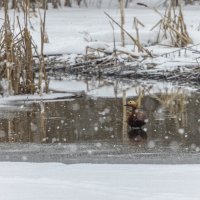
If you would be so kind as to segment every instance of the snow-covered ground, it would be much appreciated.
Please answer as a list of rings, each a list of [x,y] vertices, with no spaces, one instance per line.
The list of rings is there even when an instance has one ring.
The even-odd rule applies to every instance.
[[[98,48],[104,48],[109,51],[113,49],[113,31],[109,22],[109,18],[104,14],[104,10],[117,21],[120,22],[120,13],[118,7],[108,9],[82,8],[69,8],[49,9],[47,12],[46,31],[49,38],[49,43],[45,45],[45,54],[85,54],[87,46]],[[125,29],[136,38],[136,32],[133,23],[134,17],[137,17],[144,25],[144,27],[139,27],[140,39],[141,43],[149,49],[154,55],[159,55],[176,50],[177,49],[164,46],[155,45],[157,38],[159,27],[151,30],[157,23],[161,19],[160,15],[150,8],[145,8],[136,6],[125,10]],[[185,20],[189,34],[192,39],[194,44],[200,43],[200,22],[199,18],[200,18],[199,6],[186,6],[183,10]],[[180,59],[177,52],[173,54],[167,59],[165,58],[157,60],[153,62],[165,63],[164,68],[166,64],[173,61],[184,62],[188,64],[192,64],[196,63],[196,59],[200,55],[188,50],[185,54],[184,50]],[[32,27],[31,31],[34,41],[40,49],[40,19],[38,13],[36,16],[30,13],[30,24]],[[115,25],[115,40],[117,45],[121,45],[120,29]],[[130,38],[126,36],[126,48],[129,50],[133,50],[133,42]],[[160,43],[170,45],[169,40],[164,40]],[[160,12],[164,14],[165,8],[159,8]],[[10,11],[11,20],[13,15],[13,11]],[[0,12],[0,17],[3,18],[3,12]],[[192,48],[197,51],[200,47],[196,47]],[[23,15],[19,13],[14,14],[23,17]],[[152,7],[151,1],[146,2]],[[16,23],[16,33],[19,29]],[[155,5],[157,5],[158,1],[154,1]],[[4,20],[0,20],[0,24],[2,24]],[[148,60],[149,62],[153,60]]]
[[[131,200],[135,199],[140,200],[198,200],[200,195],[199,185],[200,173],[200,165],[95,165],[87,164],[67,165],[56,163],[20,163],[0,162],[0,199],[5,200],[53,200],[57,199],[62,200],[70,199],[77,200],[100,200],[104,199],[109,200]]]
[[[47,14],[47,23],[46,28],[49,38],[50,43],[45,45],[45,50],[47,54],[58,53],[65,53],[69,54],[74,53],[80,53],[84,54],[86,46],[102,47],[113,45],[113,32],[108,19],[104,13],[104,10],[111,15],[116,21],[120,21],[120,16],[119,9],[111,9],[107,10],[101,9],[81,9],[77,8],[71,9],[62,8],[59,10],[49,10]],[[154,43],[157,37],[158,28],[152,31],[150,29],[160,20],[160,16],[156,12],[151,9],[136,7],[138,8],[126,9],[125,14],[125,29],[129,32],[135,36],[135,29],[133,26],[133,20],[135,16],[146,26],[139,28],[141,42],[145,45],[148,45],[150,43]],[[200,18],[199,7],[186,7],[184,10],[184,15],[188,30],[194,44],[195,44],[200,42],[199,35],[200,34],[199,27],[200,23],[199,16]],[[33,32],[34,36],[36,42],[39,42],[39,31],[38,27],[39,25],[38,20],[33,17],[31,20],[35,29]],[[156,48],[152,46],[152,51],[156,53],[162,53],[167,52],[173,49],[164,47],[157,46]],[[119,28],[115,27],[115,37],[116,43],[120,43],[120,32]],[[126,45],[134,45],[130,38],[126,37]],[[164,9],[161,9],[161,12],[164,12]]]
[[[102,48],[109,52],[113,51],[113,32],[108,17],[104,14],[104,10],[117,21],[120,22],[120,14],[118,8],[106,9],[98,9],[90,8],[86,9],[80,8],[61,8],[58,10],[49,9],[47,13],[47,18],[46,29],[49,39],[49,43],[45,45],[45,54],[70,54],[72,64],[77,54],[86,54],[86,47],[98,48]],[[142,62],[142,71],[154,72],[161,71],[167,71],[167,72],[181,68],[182,72],[187,72],[198,65],[200,54],[199,55],[200,45],[195,46],[191,48],[184,49],[180,52],[175,50],[179,48],[170,47],[165,45],[171,45],[170,39],[162,39],[159,44],[156,44],[159,30],[159,27],[151,30],[159,21],[162,17],[152,9],[139,7],[136,6],[125,10],[125,29],[136,39],[136,32],[133,24],[134,16],[144,24],[144,27],[139,27],[140,40],[141,44],[151,52],[154,58],[149,58]],[[183,9],[184,16],[187,27],[187,30],[193,42],[190,46],[195,45],[200,43],[200,22],[199,18],[200,18],[199,6],[188,6]],[[38,18],[32,17],[30,20],[35,30],[32,30],[34,40],[35,40],[39,47],[40,38],[39,25],[40,24]],[[135,55],[139,55],[136,48],[134,51],[133,41],[126,35],[125,39],[126,46],[123,51],[131,52]],[[121,48],[121,36],[119,27],[114,26],[114,32],[117,48]],[[165,53],[176,51],[175,53],[171,53],[166,58]],[[165,9],[160,7],[159,12],[164,13]]]

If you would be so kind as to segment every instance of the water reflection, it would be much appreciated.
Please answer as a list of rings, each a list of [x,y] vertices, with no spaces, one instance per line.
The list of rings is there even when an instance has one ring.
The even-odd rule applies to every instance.
[[[170,90],[166,90],[160,94],[151,93],[150,90],[143,94],[141,101],[141,107],[147,114],[148,118],[148,122],[144,129],[134,129],[128,130],[126,139],[122,132],[123,118],[123,107],[121,98],[94,98],[86,95],[80,98],[75,99],[71,101],[47,102],[34,103],[30,104],[25,104],[19,101],[17,106],[23,109],[6,110],[1,109],[0,117],[0,141],[13,143],[18,142],[24,143],[28,142],[33,143],[79,143],[83,142],[87,143],[94,142],[101,143],[105,142],[118,144],[123,143],[130,145],[136,145],[141,144],[150,149],[161,147],[167,148],[175,151],[179,149],[186,148],[193,151],[198,151],[200,144],[199,136],[200,132],[200,122],[199,94],[194,93],[190,95],[184,93],[180,90]]]
[[[147,141],[147,132],[144,130],[139,128],[137,129],[131,129],[128,133],[128,135],[130,142],[138,144],[142,145],[140,144],[145,144]]]

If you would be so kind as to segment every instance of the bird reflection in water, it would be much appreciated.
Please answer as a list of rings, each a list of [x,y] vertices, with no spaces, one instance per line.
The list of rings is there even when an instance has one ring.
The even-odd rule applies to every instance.
[[[147,132],[140,128],[131,128],[131,129],[128,133],[128,137],[131,143],[132,142],[140,144],[145,143],[146,143],[147,139]]]

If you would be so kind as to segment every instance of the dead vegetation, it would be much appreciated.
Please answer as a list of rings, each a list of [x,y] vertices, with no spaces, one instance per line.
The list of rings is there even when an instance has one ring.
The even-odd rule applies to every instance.
[[[187,127],[188,123],[188,118],[187,111],[186,106],[187,108],[188,97],[182,89],[171,89],[167,88],[159,93],[162,95],[150,94],[151,97],[155,99],[161,104],[162,108],[166,109],[167,113],[165,113],[169,116],[165,116],[173,119],[174,119],[177,126],[177,130],[181,128],[182,127]]]
[[[4,22],[0,30],[0,72],[1,86],[3,89],[3,93],[7,95],[32,94],[42,91],[42,80],[37,83],[34,68],[36,65],[36,56],[39,63],[40,73],[39,75],[40,79],[47,78],[45,75],[45,70],[43,64],[43,52],[39,55],[37,48],[34,44],[28,25],[29,7],[28,1],[23,1],[22,4],[24,16],[23,23],[17,15],[14,19],[10,19],[8,12],[8,2],[5,0],[4,3]],[[43,47],[44,41],[44,23],[41,18],[41,44]]]
[[[160,15],[161,19],[151,30],[158,28],[157,45],[161,41],[166,39],[171,41],[172,47],[177,47],[179,48],[171,52],[160,55],[155,55],[142,45],[140,38],[139,26],[143,26],[145,25],[136,18],[134,18],[134,25],[136,32],[136,37],[130,34],[124,27],[123,22],[124,18],[124,14],[121,7],[121,24],[114,19],[107,13],[105,11],[105,14],[110,21],[113,32],[113,51],[108,51],[107,49],[99,48],[95,48],[88,46],[86,49],[86,55],[80,56],[75,64],[64,67],[65,71],[72,73],[86,75],[111,76],[136,78],[155,79],[163,79],[172,81],[175,80],[186,81],[190,80],[192,82],[199,82],[199,66],[197,62],[191,63],[189,65],[191,70],[187,70],[182,72],[178,66],[175,70],[167,71],[147,72],[145,73],[139,70],[140,69],[148,65],[148,62],[142,62],[149,58],[151,63],[149,64],[153,67],[157,65],[154,61],[155,58],[166,57],[177,54],[178,58],[182,55],[186,55],[189,50],[191,54],[195,51],[193,47],[200,45],[198,44],[187,46],[192,43],[192,41],[187,31],[187,28],[184,19],[181,6],[177,7],[174,6],[171,0],[163,15],[157,9],[153,10]],[[130,38],[133,42],[134,47],[133,51],[128,50],[125,48],[120,48],[116,46],[115,41],[115,30],[114,26],[117,26],[123,33],[121,33],[121,39],[125,35]],[[185,68],[189,67],[186,62],[186,66],[182,66]],[[125,42],[122,40],[122,47]],[[193,74],[194,70],[198,73]]]
[[[164,39],[168,39],[168,37],[171,41],[172,46],[177,47],[184,47],[192,43],[192,39],[190,37],[187,31],[187,28],[184,19],[181,5],[177,8],[173,5],[173,1],[170,1],[169,5],[166,9],[164,15],[162,15],[159,11],[155,9],[155,10],[161,17],[161,19],[151,30],[155,29],[158,25],[159,26],[159,30],[157,38],[157,43],[158,43]]]
[[[46,71],[53,76],[59,77],[59,72],[63,75],[70,74],[77,74],[93,76],[109,76],[152,79],[178,80],[184,80],[199,81],[200,74],[197,63],[194,64],[194,69],[198,72],[193,75],[191,71],[181,72],[177,70],[165,73],[162,71],[154,73],[147,73],[137,70],[148,64],[142,62],[147,59],[151,60],[150,66],[154,66],[154,61],[153,59],[159,56],[166,57],[173,53],[181,54],[182,51],[193,51],[193,48],[189,49],[188,44],[192,43],[192,41],[188,34],[187,29],[185,24],[181,7],[175,8],[172,3],[167,7],[165,13],[161,14],[158,10],[154,10],[160,15],[161,19],[152,29],[158,28],[157,44],[164,39],[170,39],[174,47],[179,47],[179,49],[175,51],[161,55],[155,55],[149,51],[147,47],[142,45],[139,28],[145,26],[139,19],[135,18],[133,22],[136,33],[136,36],[131,35],[124,27],[124,11],[123,9],[124,1],[121,1],[121,20],[120,24],[107,13],[105,13],[109,20],[113,30],[113,50],[111,50],[100,48],[94,48],[90,46],[86,47],[86,54],[77,56],[73,64],[65,60],[54,57],[46,62],[44,52],[44,43],[48,41],[48,36],[45,30],[46,9],[42,15],[38,10],[37,14],[40,18],[41,45],[39,53],[32,39],[28,25],[28,17],[30,10],[30,5],[28,0],[17,6],[24,11],[24,20],[23,25],[18,18],[16,18],[18,30],[17,34],[10,22],[11,21],[8,15],[8,7],[4,6],[5,16],[5,21],[3,26],[0,31],[0,36],[1,44],[0,48],[1,52],[0,57],[1,66],[0,75],[1,79],[8,84],[8,94],[19,94],[28,93],[32,94],[36,92],[42,94],[43,90],[42,87],[43,81],[45,84],[45,91],[48,91],[48,80]],[[121,30],[121,42],[123,47],[125,44],[125,36],[129,37],[133,43],[133,51],[127,49],[122,47],[117,47],[115,43],[115,27]],[[35,59],[39,59],[39,64],[35,64]]]

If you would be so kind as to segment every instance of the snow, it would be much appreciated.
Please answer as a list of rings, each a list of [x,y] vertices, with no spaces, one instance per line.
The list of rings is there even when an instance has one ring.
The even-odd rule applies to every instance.
[[[70,199],[77,200],[100,200],[104,199],[111,200],[132,199],[143,200],[198,200],[200,195],[199,185],[200,171],[200,165],[112,165],[104,164],[100,165],[94,164],[88,164],[66,165],[58,163],[22,163],[0,162],[0,186],[1,190],[0,197],[3,200],[53,200],[57,199],[62,200]]]
[[[126,96],[129,97],[138,96],[138,92],[141,88],[141,90],[146,90],[150,87],[152,88],[148,90],[147,96],[148,95],[152,95],[158,93],[160,93],[167,90],[170,91],[177,91],[181,90],[184,93],[188,95],[193,91],[196,91],[193,88],[184,86],[177,85],[174,83],[158,81],[142,81],[138,80],[137,82],[133,81],[131,81],[128,83],[123,83],[123,79],[122,81],[119,80],[116,84],[115,81],[101,80],[99,83],[99,80],[92,80],[87,82],[83,80],[79,80],[67,79],[59,81],[60,80],[55,80],[51,79],[49,88],[50,90],[54,90],[60,92],[83,92],[87,95],[92,97],[115,98],[121,98],[123,95],[123,90],[127,91],[126,92]]]
[[[74,80],[68,79],[70,80],[61,80],[63,81],[55,80],[50,80],[49,87],[51,89],[62,92],[64,91],[67,92],[76,92],[85,91],[87,90],[87,86],[85,82],[84,81]]]
[[[103,42],[108,44],[106,45],[112,45],[113,41],[113,32],[108,20],[104,13],[104,10],[98,9],[60,9],[58,15],[57,11],[49,10],[47,24],[47,32],[49,37],[50,43],[45,45],[45,50],[47,54],[58,53],[78,53],[85,54],[85,47],[89,45],[88,42]],[[131,33],[135,33],[132,28],[133,20],[134,16],[139,14],[140,10],[135,10],[130,9],[126,10],[126,15],[127,21],[126,26]],[[147,44],[147,41],[151,40],[152,36],[156,37],[155,32],[150,33],[148,28],[141,30],[141,37],[144,44]],[[108,13],[116,19],[119,19],[119,9],[113,9],[111,10],[107,10]],[[149,18],[154,19],[152,23],[156,22],[157,15],[151,11],[151,12],[148,11],[145,18]],[[115,26],[115,39],[117,43],[120,43],[120,33],[119,29]],[[133,44],[130,38],[126,37],[126,44]],[[141,18],[143,17],[137,16]]]
[[[104,1],[102,9],[97,9],[90,6],[90,8],[66,8],[62,7],[57,10],[50,8],[47,12],[46,30],[49,38],[49,43],[45,44],[45,54],[64,54],[63,58],[68,58],[70,63],[74,63],[75,57],[79,54],[85,54],[87,47],[106,49],[110,53],[113,49],[113,32],[108,19],[104,13],[104,10],[118,22],[120,18],[120,15],[118,7],[114,5],[114,1],[112,2],[113,6],[108,9],[107,1]],[[125,10],[125,29],[135,37],[136,36],[135,29],[133,25],[133,20],[135,16],[146,26],[139,28],[141,43],[146,46],[146,48],[155,55],[155,58],[149,58],[144,61],[141,69],[137,69],[137,72],[143,72],[156,73],[158,72],[167,73],[174,70],[179,70],[183,72],[192,70],[193,68],[197,66],[197,61],[199,57],[199,52],[195,53],[189,50],[181,50],[181,55],[179,58],[179,52],[172,53],[167,58],[162,55],[177,50],[177,48],[175,48],[154,44],[156,40],[158,29],[150,30],[160,19],[160,17],[153,9],[136,6],[130,8]],[[87,94],[93,96],[112,97],[116,96],[113,86],[110,85],[88,91],[87,84],[82,82],[69,80],[65,80],[61,82],[57,81],[50,81],[50,88],[60,92],[86,91]],[[200,14],[198,6],[187,6],[183,11],[188,31],[194,43],[195,44],[200,43],[199,30],[200,21],[199,20]],[[30,19],[31,23],[34,28],[31,31],[33,38],[39,49],[40,47],[40,18],[32,16]],[[124,48],[126,52],[131,52],[135,55],[140,56],[140,53],[132,51],[134,48],[132,40],[126,36],[126,47]],[[121,40],[119,28],[115,26],[115,38],[117,49],[120,49]],[[151,0],[140,1],[146,3],[151,7],[157,5],[162,2],[157,0],[152,1]],[[192,47],[195,50],[200,50],[200,46]],[[127,95],[136,95],[130,88],[131,92]],[[118,98],[122,96],[122,91],[117,94]],[[159,8],[160,12],[164,13],[164,8]],[[148,65],[152,65],[152,63],[156,65],[149,68]],[[22,19],[23,14],[17,13]],[[0,17],[3,17],[3,12],[1,12]],[[133,1],[133,6],[134,4],[138,1]],[[16,25],[15,32],[18,29]],[[157,83],[156,87],[161,84]],[[13,14],[11,10],[11,17]],[[1,19],[0,24],[3,22]]]
[[[51,9],[47,10],[47,16],[46,29],[50,42],[45,45],[45,54],[73,54],[72,58],[79,54],[86,54],[86,47],[99,48],[109,52],[113,51],[113,32],[109,20],[104,13],[105,10],[114,19],[119,22],[120,18],[119,10],[115,5],[109,10],[107,6],[103,6],[103,9],[90,8],[86,9],[82,8],[59,8],[59,11]],[[145,26],[143,27],[139,27],[140,43],[152,53],[156,57],[147,59],[142,62],[144,67],[147,64],[157,64],[154,67],[154,72],[161,70],[168,72],[174,70],[179,66],[183,67],[188,66],[188,70],[192,70],[192,66],[197,66],[197,60],[199,56],[198,50],[200,50],[200,45],[191,48],[198,51],[196,53],[188,49],[187,50],[183,49],[180,56],[179,51],[169,54],[166,59],[163,55],[170,52],[177,50],[177,48],[171,47],[169,39],[164,39],[159,43],[163,45],[156,44],[159,29],[158,27],[153,30],[151,30],[154,26],[161,18],[152,8],[145,8],[137,6],[131,6],[133,7],[125,10],[125,29],[136,39],[136,32],[133,23],[134,17],[140,20]],[[184,7],[183,11],[185,20],[189,34],[193,42],[191,45],[200,43],[199,28],[200,21],[199,20],[200,15],[198,6],[190,6]],[[39,49],[40,48],[39,19],[32,16],[31,21],[35,29],[31,31],[34,39]],[[133,41],[125,34],[125,40],[127,52],[131,52],[135,55],[139,56],[142,54],[137,52],[137,47],[134,51]],[[121,45],[120,27],[114,26],[114,35],[117,48],[118,50]],[[146,3],[151,7],[160,3],[159,1],[141,1]],[[159,8],[160,13],[164,13],[164,8]],[[74,63],[74,59],[70,59],[70,63]],[[134,5],[135,5],[136,1],[134,1]]]
[[[9,102],[14,102],[23,101],[24,103],[38,101],[46,101],[44,102],[56,100],[57,102],[60,99],[69,99],[75,97],[75,94],[71,93],[47,93],[49,94],[44,94],[40,96],[39,94],[25,95],[9,96],[5,96],[0,98],[0,107],[2,106],[3,109],[5,103],[6,105]]]
[[[49,44],[46,44],[45,49],[46,53],[85,53],[85,47],[88,46],[88,42],[85,39],[86,37],[89,42],[98,42],[103,43],[108,45],[112,45],[113,41],[113,32],[108,19],[104,14],[104,10],[100,9],[65,9],[63,8],[58,11],[54,10],[49,10],[47,16],[47,32],[49,36],[50,42]],[[125,16],[126,16],[126,20],[125,29],[129,32],[135,37],[136,34],[133,25],[133,20],[136,16],[145,26],[144,28],[140,27],[139,29],[141,42],[145,45],[148,45],[149,42],[154,43],[156,40],[158,30],[149,31],[160,19],[160,16],[151,9],[137,8],[132,9],[126,9]],[[199,43],[199,32],[197,29],[199,25],[199,9],[186,8],[184,11],[189,33],[190,33],[194,43]],[[115,20],[119,21],[120,18],[118,9],[109,9],[111,10],[106,10]],[[117,43],[120,43],[120,32],[119,28],[115,27],[115,39]],[[126,44],[134,45],[130,38],[126,37]],[[161,10],[162,13],[165,10]]]
[[[118,7],[112,7],[112,9],[107,9],[105,6],[104,9],[100,9],[90,8],[86,9],[82,8],[59,8],[59,10],[53,9],[50,8],[47,12],[46,30],[50,42],[45,45],[45,54],[73,54],[71,53],[79,54],[85,54],[85,48],[90,45],[96,47],[99,45],[105,47],[113,46],[113,31],[110,25],[109,20],[104,13],[104,10],[117,21],[119,22],[120,18],[120,13]],[[142,44],[148,46],[155,43],[157,37],[158,29],[151,31],[151,29],[160,19],[160,17],[153,9],[134,6],[133,7],[125,10],[125,29],[136,38],[136,33],[133,24],[134,17],[137,17],[146,27],[139,27],[140,39]],[[199,20],[200,15],[198,6],[188,7],[184,8],[184,15],[188,30],[195,44],[200,42],[198,29],[200,21]],[[32,15],[30,17],[30,22],[34,29],[30,29],[36,44],[40,49],[40,17]],[[117,44],[121,43],[120,29],[114,25],[115,39]],[[126,44],[131,45],[133,50],[133,42],[130,38],[126,36]],[[151,6],[159,4],[159,1],[148,1],[147,4]],[[160,7],[160,12],[163,13],[164,9]],[[13,15],[12,11],[10,11],[11,20]],[[22,18],[23,20],[23,14],[17,13]],[[0,15],[3,19],[3,11]],[[16,25],[16,33],[19,27]],[[0,24],[3,22],[1,19]],[[91,41],[94,44],[90,44]],[[162,48],[166,50],[166,47]]]
[[[27,103],[38,102],[42,101],[44,102],[64,100],[64,101],[73,100],[77,94],[84,94],[93,98],[103,97],[104,98],[122,98],[124,89],[126,92],[126,97],[135,97],[139,95],[138,91],[142,90],[146,91],[144,95],[152,95],[164,92],[176,92],[174,91],[181,92],[188,96],[197,89],[189,87],[184,86],[186,85],[181,86],[177,84],[168,82],[156,81],[152,81],[148,80],[146,81],[142,80],[134,81],[130,81],[127,83],[119,79],[118,81],[114,80],[104,80],[106,79],[98,80],[94,79],[86,81],[84,80],[78,80],[71,78],[63,78],[63,80],[57,80],[51,79],[49,87],[50,91],[56,91],[56,93],[52,93],[44,94],[41,96],[37,94],[32,95],[28,95],[6,96],[0,98],[0,105],[1,109],[6,109],[23,110],[26,108],[17,106],[11,105],[12,102],[16,103],[18,102],[22,102],[22,104]]]

